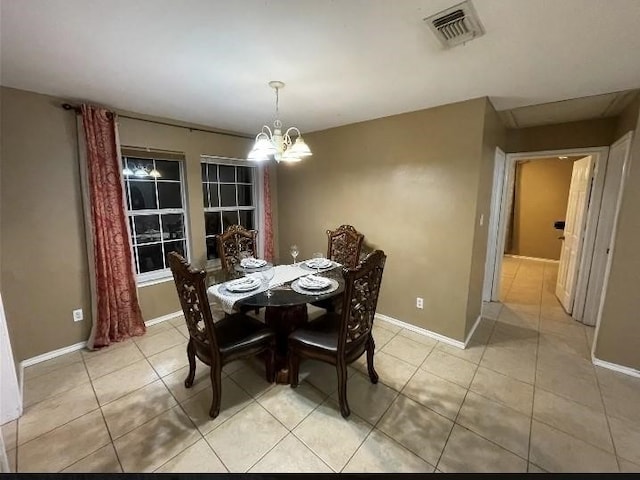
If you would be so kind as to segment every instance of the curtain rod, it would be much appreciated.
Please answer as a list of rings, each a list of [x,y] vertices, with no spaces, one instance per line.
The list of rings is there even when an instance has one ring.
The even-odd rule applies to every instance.
[[[145,119],[126,115],[118,114],[119,118],[124,118],[146,122],[161,125],[174,127],[187,129],[190,131],[197,131],[222,135],[234,137],[237,138],[250,139],[253,137],[250,136],[220,131],[197,128],[174,124],[166,122]],[[77,114],[81,114],[81,107],[67,103],[63,103],[61,107],[66,110],[72,110]]]

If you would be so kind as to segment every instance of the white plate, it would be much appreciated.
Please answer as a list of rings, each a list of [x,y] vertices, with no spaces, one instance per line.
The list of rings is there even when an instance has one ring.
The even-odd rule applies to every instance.
[[[299,286],[307,290],[322,290],[328,288],[331,284],[329,279],[324,279],[324,277],[316,277],[317,278],[322,278],[322,284],[318,283],[310,284],[305,281],[306,277],[299,277],[298,282]]]
[[[324,289],[320,290],[311,290],[303,288],[299,285],[298,278],[291,283],[292,290],[298,293],[306,295],[317,296],[322,295],[333,292],[338,289],[339,285],[338,281],[333,279],[329,279],[330,285]]]
[[[260,268],[266,265],[268,261],[261,259],[257,259],[249,264],[247,264],[243,265],[243,261],[240,262],[240,266],[244,268],[250,269],[255,268]]]
[[[233,292],[245,292],[253,290],[259,287],[261,283],[258,279],[253,279],[250,281],[243,281],[245,282],[237,281],[233,281],[226,284],[225,287],[228,291]]]
[[[325,259],[326,260],[319,264],[316,264],[316,260],[308,260],[304,262],[303,261],[303,266],[307,268],[307,269],[316,270],[322,270],[330,268],[334,266],[334,264],[331,260]]]

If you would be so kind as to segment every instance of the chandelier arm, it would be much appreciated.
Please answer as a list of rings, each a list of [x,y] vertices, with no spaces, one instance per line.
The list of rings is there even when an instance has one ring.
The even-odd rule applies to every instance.
[[[296,134],[299,136],[301,136],[301,132],[300,131],[297,127],[293,126],[291,127],[290,127],[286,130],[285,135],[289,136],[292,130],[298,133]]]
[[[268,139],[272,139],[273,135],[273,134],[270,128],[266,125],[265,124],[262,128],[262,130],[258,135],[264,134],[268,136]],[[265,130],[266,128],[266,132]]]

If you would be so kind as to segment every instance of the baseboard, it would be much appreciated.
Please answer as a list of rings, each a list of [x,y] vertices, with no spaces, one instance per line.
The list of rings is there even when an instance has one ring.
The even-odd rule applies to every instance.
[[[482,314],[479,314],[472,328],[466,337],[464,343],[464,347],[465,349],[468,345],[482,319]]]
[[[75,344],[45,353],[25,360],[21,361],[21,369],[25,368],[57,357],[65,354],[80,350],[86,347],[87,343],[86,341],[82,342],[79,342]]]
[[[183,314],[182,310],[175,312],[158,317],[145,321],[145,326],[149,327],[150,326],[169,320],[182,316]]]
[[[595,357],[592,358],[592,363],[597,366],[621,373],[631,376],[640,378],[640,371],[632,368],[609,362],[601,360]]]
[[[523,256],[511,254],[506,254],[503,256],[524,260],[528,260],[541,262],[558,264],[560,260],[556,260],[541,258],[535,257]]]
[[[385,315],[376,313],[375,317],[379,319],[422,335],[430,337],[439,341],[461,349],[465,349],[465,343],[440,334],[402,321]]]

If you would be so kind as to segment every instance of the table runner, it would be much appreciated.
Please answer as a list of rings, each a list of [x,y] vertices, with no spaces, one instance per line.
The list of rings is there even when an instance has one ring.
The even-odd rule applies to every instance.
[[[268,288],[263,284],[257,289],[247,292],[233,293],[226,291],[222,294],[219,289],[224,283],[210,286],[207,290],[210,300],[220,305],[222,309],[225,313],[230,314],[234,312],[234,306],[237,301],[264,291]],[[302,276],[314,273],[308,269],[301,267],[301,263],[294,265],[282,265],[274,267],[275,271],[274,277],[269,283],[269,288],[273,288],[294,280]],[[252,273],[247,276],[258,276],[260,279],[260,273]],[[340,265],[334,262],[334,267]]]

